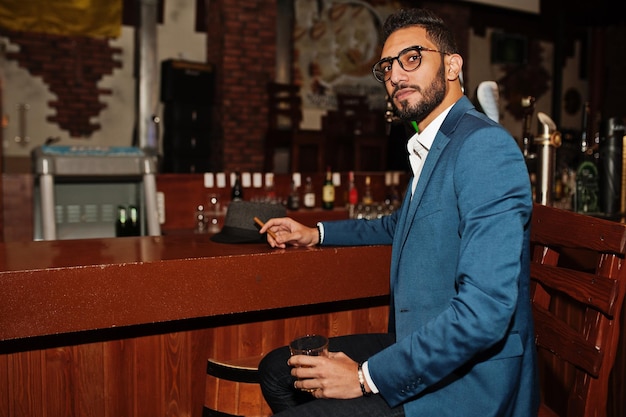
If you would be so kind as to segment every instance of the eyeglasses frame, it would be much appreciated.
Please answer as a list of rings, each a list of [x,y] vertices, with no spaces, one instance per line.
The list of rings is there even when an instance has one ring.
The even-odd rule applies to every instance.
[[[393,61],[396,60],[402,69],[407,72],[412,72],[417,70],[421,66],[422,56],[422,51],[432,52],[441,53],[439,54],[449,55],[449,53],[429,48],[424,47],[420,45],[414,45],[404,49],[395,57],[390,57],[384,58],[375,63],[372,68],[372,72],[374,77],[378,82],[382,83],[389,82],[391,71],[383,74],[389,74],[389,78],[381,80],[377,77],[376,72],[376,68],[383,62],[389,62],[393,67]],[[419,64],[413,69],[409,70],[405,69],[402,63],[399,59],[402,55],[412,50],[417,50],[419,53]]]

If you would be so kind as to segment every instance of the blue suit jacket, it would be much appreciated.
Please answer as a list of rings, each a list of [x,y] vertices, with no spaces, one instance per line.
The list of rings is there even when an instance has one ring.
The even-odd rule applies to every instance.
[[[538,404],[535,346],[529,292],[529,227],[532,208],[532,199],[528,173],[518,145],[506,131],[476,110],[467,98],[463,97],[452,108],[441,127],[426,160],[413,199],[407,191],[401,210],[379,220],[354,220],[324,223],[324,245],[393,244],[390,278],[391,290],[390,329],[396,333],[396,343],[369,359],[370,374],[384,399],[392,406],[403,404],[408,417],[535,416]]]

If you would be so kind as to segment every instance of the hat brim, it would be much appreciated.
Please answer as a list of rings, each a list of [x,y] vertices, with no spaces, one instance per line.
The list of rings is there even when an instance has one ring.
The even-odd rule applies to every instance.
[[[263,235],[259,234],[260,226],[254,222],[256,216],[264,222],[271,218],[278,217],[283,217],[287,214],[284,206],[277,204],[264,203],[260,202],[234,201],[229,204],[224,223],[224,225],[219,233],[211,237],[211,241],[222,243],[254,243],[263,242],[267,238]]]
[[[229,226],[224,226],[221,231],[210,238],[212,241],[220,243],[260,243],[265,241],[265,235],[253,230]]]

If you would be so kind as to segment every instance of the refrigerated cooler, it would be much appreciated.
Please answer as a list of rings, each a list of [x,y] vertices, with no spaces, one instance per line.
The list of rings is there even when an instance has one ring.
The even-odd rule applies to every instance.
[[[74,239],[112,237],[119,236],[120,215],[124,209],[129,221],[131,211],[136,210],[137,234],[155,236],[161,234],[158,216],[156,188],[156,161],[154,156],[148,155],[141,149],[132,147],[49,146],[44,145],[33,150],[33,164],[35,173],[34,214],[34,240]]]

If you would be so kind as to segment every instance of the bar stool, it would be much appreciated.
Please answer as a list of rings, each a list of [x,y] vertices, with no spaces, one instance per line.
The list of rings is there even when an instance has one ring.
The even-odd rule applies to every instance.
[[[258,365],[263,356],[261,355],[230,360],[218,360],[213,358],[207,359],[205,397],[205,402],[202,417],[266,417],[272,414],[262,395],[259,383]]]

